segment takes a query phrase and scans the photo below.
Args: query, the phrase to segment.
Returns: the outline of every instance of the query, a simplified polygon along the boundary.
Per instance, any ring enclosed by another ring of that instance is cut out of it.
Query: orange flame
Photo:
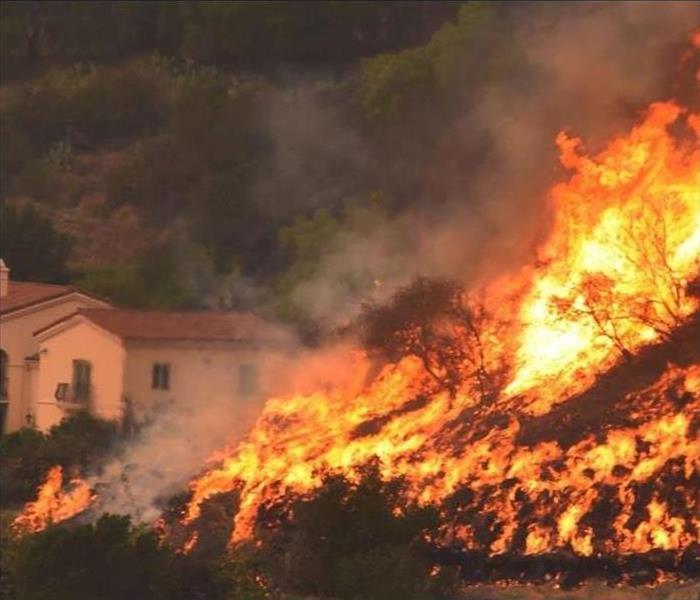
[[[566,547],[585,557],[596,552],[643,552],[654,548],[681,550],[698,539],[697,498],[688,482],[700,462],[700,441],[692,434],[691,418],[700,408],[700,367],[668,366],[659,380],[623,397],[598,400],[633,407],[619,425],[609,424],[602,435],[582,434],[568,447],[556,438],[528,444],[518,442],[528,423],[535,423],[592,388],[599,376],[651,344],[669,341],[699,306],[687,286],[700,271],[700,178],[699,119],[671,101],[652,104],[641,123],[594,156],[583,154],[581,141],[561,133],[557,138],[562,163],[573,175],[552,189],[551,201],[555,214],[553,230],[539,251],[539,265],[492,284],[483,294],[494,311],[514,315],[505,334],[485,324],[487,363],[501,365],[509,375],[496,400],[483,403],[473,383],[466,381],[454,395],[436,389],[420,360],[412,356],[384,368],[371,384],[330,391],[269,400],[251,433],[216,466],[194,481],[185,523],[196,521],[202,504],[212,495],[237,489],[241,507],[236,515],[233,542],[251,536],[260,505],[291,493],[305,493],[319,486],[321,469],[341,470],[352,478],[356,467],[377,456],[383,477],[405,476],[420,502],[442,502],[459,489],[470,488],[474,497],[445,528],[445,535],[460,538],[467,548],[483,547],[492,554],[513,551],[536,554]],[[639,486],[653,483],[667,470],[678,478],[673,506],[656,496],[640,506]],[[606,533],[596,527],[591,515],[605,503],[616,506],[616,516]],[[471,514],[492,515],[488,539],[480,539]],[[355,362],[358,374],[369,370],[369,359],[362,357]],[[668,400],[672,392],[689,398],[682,407]],[[684,131],[677,139],[668,132],[671,125]],[[634,511],[647,515],[632,522]]]
[[[415,500],[447,504],[459,491],[470,491],[445,518],[442,534],[468,548],[492,554],[511,552],[533,555],[566,549],[580,556],[614,553],[623,555],[659,550],[680,552],[700,541],[700,499],[696,491],[700,466],[700,367],[697,347],[689,360],[673,362],[654,349],[675,347],[688,327],[697,340],[699,301],[690,286],[700,275],[700,116],[671,101],[652,103],[641,121],[626,134],[617,136],[597,154],[585,154],[581,140],[560,132],[556,139],[562,164],[571,176],[553,187],[549,198],[554,217],[551,233],[539,249],[537,264],[494,282],[479,294],[488,309],[480,326],[484,368],[503,375],[488,398],[469,376],[455,390],[439,389],[422,361],[413,355],[386,366],[367,384],[373,365],[366,355],[354,352],[348,362],[355,376],[333,390],[270,399],[249,435],[234,448],[223,451],[191,485],[192,496],[183,522],[189,526],[200,517],[202,504],[214,495],[236,490],[239,494],[232,543],[253,536],[259,508],[266,503],[313,491],[321,482],[320,472],[329,468],[356,478],[358,467],[377,457],[383,478],[404,477]],[[75,479],[64,493],[61,467],[52,468],[37,497],[14,522],[15,531],[35,531],[75,515],[95,500],[86,482]],[[200,536],[191,529],[182,552],[191,552]],[[476,295],[464,299],[476,308]],[[691,40],[700,48],[700,31]]]
[[[48,471],[45,482],[39,488],[36,500],[27,504],[22,513],[13,521],[12,528],[15,533],[19,534],[40,531],[48,526],[71,518],[86,509],[94,501],[95,497],[86,482],[80,479],[73,479],[69,482],[70,490],[64,491],[63,473],[61,466],[54,466]]]

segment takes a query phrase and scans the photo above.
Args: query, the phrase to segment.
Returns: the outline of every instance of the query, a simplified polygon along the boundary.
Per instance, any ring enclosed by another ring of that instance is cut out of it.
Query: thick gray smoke
[[[526,76],[495,81],[480,92],[478,103],[454,123],[443,146],[424,159],[433,165],[438,185],[447,191],[450,201],[440,204],[431,202],[432,187],[429,183],[424,191],[416,190],[419,208],[390,222],[381,222],[369,236],[346,234],[327,252],[315,277],[295,290],[298,302],[326,322],[342,322],[356,313],[363,296],[349,292],[343,281],[361,276],[381,284],[371,291],[380,299],[418,275],[449,276],[474,285],[503,271],[531,261],[537,241],[546,234],[549,217],[546,190],[552,182],[567,176],[558,165],[554,137],[561,129],[583,138],[588,150],[596,152],[611,135],[628,130],[651,100],[665,99],[669,65],[677,56],[678,47],[700,21],[700,4],[684,2],[615,2],[611,3],[539,3],[526,6],[510,33],[515,49],[524,55],[529,66]],[[474,157],[474,140],[488,140],[483,155]]]

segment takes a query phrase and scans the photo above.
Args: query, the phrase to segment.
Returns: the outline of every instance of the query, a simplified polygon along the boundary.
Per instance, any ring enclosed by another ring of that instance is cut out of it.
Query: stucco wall
[[[36,416],[36,424],[41,429],[46,429],[59,422],[67,414],[68,406],[54,399],[57,385],[63,382],[71,384],[73,373],[73,360],[83,359],[90,362],[92,391],[89,408],[96,416],[107,419],[117,419],[121,417],[123,409],[123,382],[125,363],[125,351],[120,339],[85,320],[40,341],[40,362]]]
[[[5,432],[13,431],[26,423],[26,415],[34,411],[35,396],[31,395],[32,383],[25,378],[25,357],[36,354],[39,349],[37,341],[33,336],[34,332],[58,320],[75,312],[80,308],[102,307],[106,304],[89,298],[73,297],[52,301],[0,317],[0,347],[8,354],[8,411],[5,427]]]
[[[263,396],[270,387],[272,375],[286,360],[279,352],[257,350],[237,344],[209,342],[127,342],[127,354],[124,391],[133,404],[138,418],[159,402],[175,401],[195,405],[214,401],[220,407],[230,401],[233,416],[237,408],[258,399],[254,396],[242,397],[239,393],[239,365],[252,363],[258,367],[260,385],[258,397]],[[152,370],[155,363],[170,363],[170,390],[152,390]]]

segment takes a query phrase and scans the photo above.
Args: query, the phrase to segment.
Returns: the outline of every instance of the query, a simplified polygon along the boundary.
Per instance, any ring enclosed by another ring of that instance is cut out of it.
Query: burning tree
[[[581,153],[579,140],[558,136],[562,162],[573,174],[552,188],[553,227],[539,250],[540,264],[500,278],[475,297],[450,281],[421,279],[400,290],[387,307],[368,306],[362,320],[365,346],[391,360],[378,371],[366,354],[353,353],[348,366],[373,379],[314,392],[269,399],[254,427],[238,445],[191,483],[191,496],[182,520],[183,528],[194,528],[209,499],[236,492],[231,545],[264,538],[261,527],[273,507],[291,507],[288,543],[324,549],[335,541],[308,514],[321,514],[351,530],[362,522],[349,522],[354,491],[340,493],[322,474],[336,471],[352,490],[361,489],[361,466],[375,459],[378,480],[405,482],[404,508],[439,506],[440,527],[435,542],[445,545],[470,581],[498,581],[522,578],[531,566],[540,577],[589,572],[621,581],[652,583],[661,570],[697,577],[700,398],[700,303],[688,282],[697,281],[700,249],[700,119],[671,101],[652,104],[640,123],[592,157]],[[328,588],[322,577],[307,581],[296,589]],[[670,129],[685,128],[687,138],[672,136]],[[307,531],[295,529],[294,516],[306,523]]]
[[[398,290],[388,304],[365,305],[360,324],[364,345],[368,350],[381,353],[388,360],[396,362],[409,355],[419,357],[425,369],[441,389],[447,389],[453,397],[465,382],[475,385],[482,402],[495,398],[503,378],[503,368],[487,356],[489,350],[484,338],[495,335],[495,317],[487,311],[483,297],[469,296],[456,281],[419,277],[411,284]]]
[[[606,242],[613,251],[607,254],[606,261],[612,267],[605,271],[584,271],[569,289],[567,295],[556,296],[551,299],[553,308],[565,319],[575,321],[583,319],[590,321],[599,335],[610,341],[627,361],[632,355],[630,346],[635,342],[629,332],[642,332],[650,338],[657,337],[667,342],[671,340],[673,331],[685,320],[695,302],[689,289],[688,268],[682,261],[684,257],[678,251],[679,241],[674,239],[674,215],[679,211],[678,200],[670,195],[659,198],[649,198],[629,220],[606,235]],[[695,272],[700,272],[700,258],[695,258]],[[641,286],[648,292],[642,295],[637,292]]]

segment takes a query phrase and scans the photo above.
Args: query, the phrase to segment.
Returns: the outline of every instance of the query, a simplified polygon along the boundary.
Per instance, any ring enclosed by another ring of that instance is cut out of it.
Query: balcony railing
[[[74,386],[67,383],[58,383],[55,392],[55,399],[61,404],[70,405],[87,406],[92,398],[92,386]]]

